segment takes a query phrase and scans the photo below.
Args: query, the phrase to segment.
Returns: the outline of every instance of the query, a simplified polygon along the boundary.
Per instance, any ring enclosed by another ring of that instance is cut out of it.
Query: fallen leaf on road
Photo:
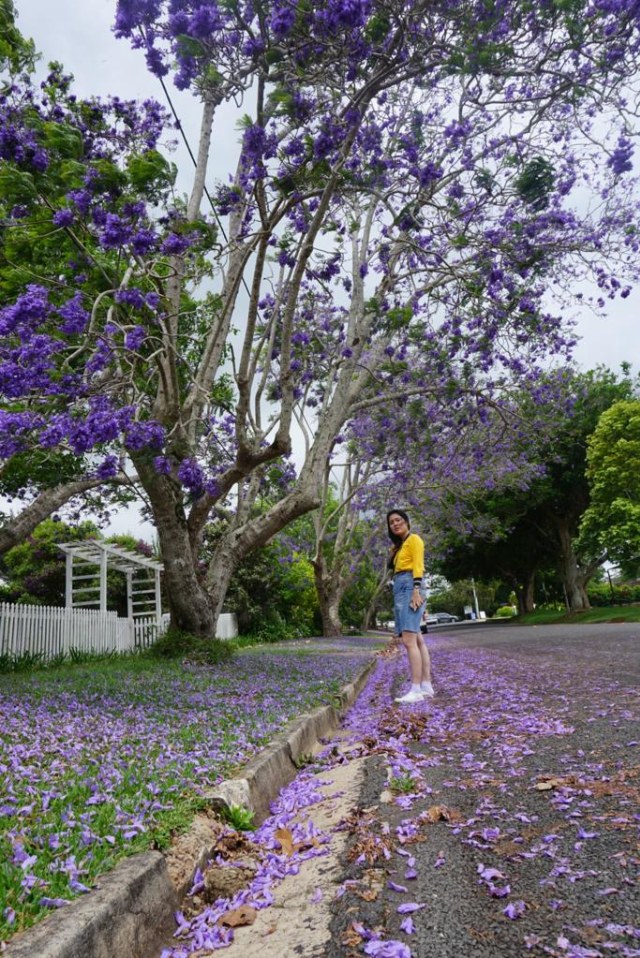
[[[378,896],[378,892],[372,889],[368,889],[356,893],[362,900],[370,902],[376,900]]]
[[[284,828],[280,828],[275,831],[274,836],[281,846],[283,853],[291,857],[294,853],[294,846],[292,832],[288,829]]]
[[[561,778],[553,777],[551,778],[545,778],[537,782],[534,788],[539,791],[551,790],[557,787],[559,787],[565,784],[566,780]]]
[[[353,923],[352,923],[343,936],[342,943],[346,946],[354,947],[360,945],[363,939],[363,937],[356,930]]]
[[[426,813],[425,818],[432,823],[443,820],[444,821],[451,821],[456,817],[456,813],[451,811],[446,805],[434,805],[429,808]]]
[[[232,928],[250,925],[255,922],[257,915],[257,910],[250,906],[245,905],[231,911],[222,916],[218,920],[218,924]]]

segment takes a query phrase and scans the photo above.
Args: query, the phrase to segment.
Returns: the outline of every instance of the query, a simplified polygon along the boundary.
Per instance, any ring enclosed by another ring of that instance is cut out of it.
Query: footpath
[[[397,706],[392,700],[407,684],[403,653],[372,654],[371,663],[324,717],[306,716],[248,766],[216,800],[256,805],[260,826],[243,835],[207,819],[196,826],[213,831],[192,834],[191,843],[170,863],[152,852],[142,879],[128,860],[120,877],[109,876],[100,890],[50,918],[7,948],[7,955],[46,958],[125,956],[134,958],[204,958],[222,949],[233,958],[357,958],[429,958],[550,955],[560,958],[640,957],[640,627],[631,624],[521,628],[485,624],[470,628],[444,627],[429,635],[437,697],[414,706]],[[112,942],[87,937],[96,920],[87,909],[110,886]],[[41,934],[38,944],[25,951],[28,934]],[[182,875],[182,894],[167,875]],[[287,770],[279,785],[278,768]]]

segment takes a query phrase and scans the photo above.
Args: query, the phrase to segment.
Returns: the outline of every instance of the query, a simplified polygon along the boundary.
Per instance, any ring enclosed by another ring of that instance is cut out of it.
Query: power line
[[[163,77],[160,75],[159,80],[165,96],[175,120],[178,129],[180,133],[189,155],[195,168],[197,168],[197,161],[185,132],[181,121]],[[228,238],[218,215],[211,196],[205,184],[203,184],[203,190],[208,200],[215,219],[226,242],[228,242]]]

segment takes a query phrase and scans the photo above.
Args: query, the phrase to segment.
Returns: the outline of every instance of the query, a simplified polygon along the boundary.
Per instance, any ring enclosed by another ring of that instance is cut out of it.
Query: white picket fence
[[[125,652],[137,648],[150,646],[166,629],[168,616],[159,623],[154,616],[131,619],[118,617],[115,612],[38,606],[23,606],[0,603],[0,655],[7,655],[13,658],[27,654],[38,656],[45,661],[72,650],[94,653]]]

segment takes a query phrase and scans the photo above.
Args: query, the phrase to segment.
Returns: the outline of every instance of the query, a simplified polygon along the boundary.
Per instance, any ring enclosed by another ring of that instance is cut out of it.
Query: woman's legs
[[[431,670],[430,657],[424,636],[420,635],[418,644],[421,658],[421,683],[431,683]]]
[[[419,642],[418,634],[414,632],[403,631],[401,637],[406,650],[410,669],[412,687],[419,687],[422,679],[423,665],[423,660],[420,647],[423,647],[424,643]]]

